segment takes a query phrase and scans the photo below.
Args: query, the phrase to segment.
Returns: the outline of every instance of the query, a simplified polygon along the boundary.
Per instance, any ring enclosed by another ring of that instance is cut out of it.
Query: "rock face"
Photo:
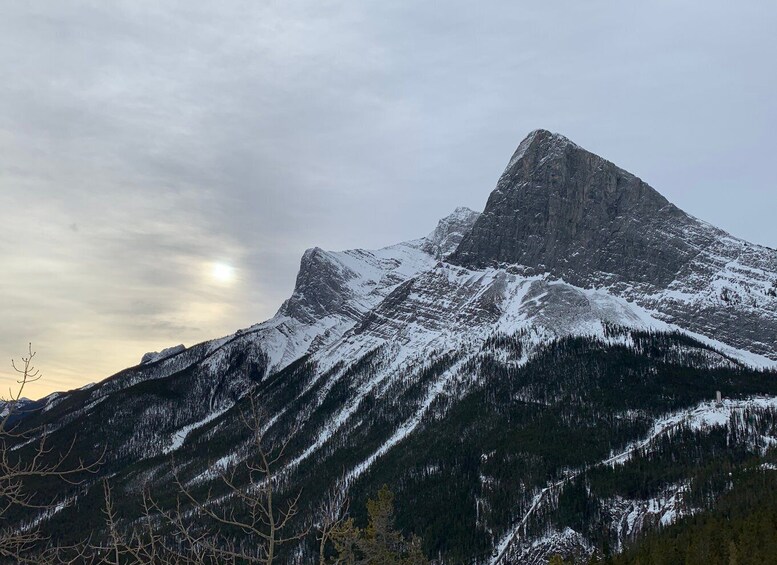
[[[450,214],[439,221],[434,231],[424,238],[401,243],[378,250],[355,249],[338,252],[326,251],[318,247],[307,250],[302,257],[293,295],[280,308],[279,315],[290,317],[303,324],[314,324],[327,316],[341,316],[352,322],[359,319],[369,309],[373,307],[399,284],[431,267],[455,250],[463,238],[471,229],[480,214],[464,207],[458,207]]]
[[[156,362],[167,358],[182,352],[187,348],[183,344],[163,349],[161,352],[149,352],[144,354],[141,359],[140,364],[142,365]]]
[[[601,287],[656,312],[661,319],[705,335],[777,359],[777,301],[772,290],[777,282],[777,251],[749,244],[683,212],[643,181],[606,160],[587,151],[560,135],[537,129],[520,144],[490,196],[485,209],[448,261],[471,268],[512,264],[528,275],[548,273],[579,287]]]
[[[480,213],[474,211],[465,207],[457,207],[452,214],[440,220],[436,228],[426,239],[422,247],[423,250],[439,259],[441,259],[455,251],[463,239],[471,230]]]
[[[450,260],[465,266],[480,267],[501,263],[519,264],[555,274],[576,285],[587,286],[607,275],[652,286],[664,287],[672,281],[676,273],[698,253],[697,244],[709,244],[717,234],[713,231],[701,241],[689,242],[686,236],[687,226],[700,223],[670,203],[656,191],[638,178],[600,157],[581,148],[564,137],[544,130],[537,130],[529,135],[519,146],[488,200],[485,210]]]
[[[282,305],[282,312],[305,323],[313,323],[318,319],[340,310],[344,305],[344,300],[348,298],[346,290],[347,281],[355,276],[348,268],[332,261],[329,254],[320,248],[308,249],[303,255],[295,286],[295,294]]]

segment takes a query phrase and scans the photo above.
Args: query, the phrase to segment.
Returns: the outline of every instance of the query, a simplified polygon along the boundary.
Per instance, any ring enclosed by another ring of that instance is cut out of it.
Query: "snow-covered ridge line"
[[[546,498],[558,491],[570,481],[591,469],[606,465],[612,466],[625,464],[639,451],[648,450],[651,444],[661,436],[686,425],[693,429],[702,429],[717,426],[726,426],[734,412],[741,412],[749,408],[777,409],[777,397],[756,396],[745,399],[724,399],[720,404],[713,401],[703,402],[692,408],[674,412],[657,419],[647,437],[640,441],[630,444],[621,452],[614,454],[588,467],[569,472],[565,477],[540,490],[535,496],[529,508],[515,526],[503,536],[497,545],[495,557],[490,561],[490,565],[505,565],[510,547],[520,541],[529,518]]]
[[[697,430],[717,426],[723,426],[727,425],[732,415],[737,412],[741,412],[748,408],[767,409],[777,409],[777,397],[755,396],[745,399],[724,399],[719,403],[711,401],[701,403],[695,407],[671,413],[661,417],[654,422],[651,433],[643,440],[629,445],[625,450],[602,461],[599,465],[605,464],[612,466],[626,464],[636,452],[648,447],[656,438],[682,426],[688,426],[692,429]]]

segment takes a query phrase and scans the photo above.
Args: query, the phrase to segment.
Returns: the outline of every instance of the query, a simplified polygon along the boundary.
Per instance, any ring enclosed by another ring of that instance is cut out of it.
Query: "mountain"
[[[127,527],[137,516],[139,495],[146,489],[170,506],[177,479],[220,505],[232,503],[217,475],[234,471],[238,484],[249,484],[245,464],[253,454],[243,415],[254,406],[264,415],[263,433],[269,445],[289,444],[280,461],[284,500],[302,487],[300,522],[311,519],[324,492],[344,474],[356,520],[363,520],[364,501],[386,483],[396,492],[398,525],[423,537],[426,551],[443,563],[545,563],[553,552],[584,557],[623,549],[648,530],[704,511],[731,486],[727,473],[769,472],[777,431],[777,251],[740,241],[682,212],[642,181],[557,134],[537,130],[519,145],[481,214],[459,207],[426,237],[375,250],[326,251],[316,247],[303,253],[294,291],[272,319],[220,339],[143,356],[143,362],[92,386],[43,398],[43,407],[19,420],[18,431],[30,437],[10,447],[15,453],[30,453],[43,427],[54,446],[73,445],[74,456],[103,460],[98,473],[74,487],[44,481],[36,485],[41,500],[60,500],[56,513],[23,509],[13,516],[21,529],[37,523],[52,540],[72,541],[85,530],[104,536],[100,479],[110,480]],[[282,557],[313,562],[312,538]],[[725,396],[721,403],[710,402],[718,390]]]
[[[476,268],[488,265],[522,264],[531,273],[548,273],[577,286],[601,288],[651,310],[660,319],[777,360],[777,251],[745,242],[683,212],[640,179],[580,147],[560,135],[540,130],[531,133],[519,146],[487,202],[485,210],[450,259],[455,264]]]
[[[6,427],[13,426],[16,421],[28,414],[33,413],[44,406],[38,401],[29,399],[25,397],[21,397],[16,400],[0,400],[0,420]]]

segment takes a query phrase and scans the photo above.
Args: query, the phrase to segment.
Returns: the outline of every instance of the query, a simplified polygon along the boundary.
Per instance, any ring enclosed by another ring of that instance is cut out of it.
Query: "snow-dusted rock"
[[[583,288],[606,288],[612,295],[624,297],[654,311],[659,319],[777,360],[777,251],[740,240],[680,210],[642,180],[558,134],[537,129],[521,143],[490,196],[485,209],[451,257],[451,262],[472,268],[501,265],[519,265],[529,274],[547,273]]]
[[[182,352],[186,349],[182,343],[181,344],[167,348],[166,348],[159,352],[148,352],[143,355],[139,364],[144,364],[153,363],[167,358]]]

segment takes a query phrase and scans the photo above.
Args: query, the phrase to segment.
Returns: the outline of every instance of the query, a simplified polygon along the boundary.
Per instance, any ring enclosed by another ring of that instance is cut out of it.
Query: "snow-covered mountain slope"
[[[294,290],[273,318],[220,339],[148,355],[141,364],[89,387],[48,397],[42,410],[27,420],[33,437],[45,425],[53,442],[74,442],[85,457],[107,445],[101,476],[110,477],[128,495],[142,487],[171,488],[170,461],[173,457],[187,483],[209,489],[220,471],[236,468],[252,456],[241,417],[250,398],[260,405],[270,441],[292,440],[281,471],[288,484],[305,484],[308,505],[344,472],[357,497],[380,480],[394,483],[417,505],[432,504],[413,488],[440,488],[440,501],[456,491],[464,522],[446,523],[451,537],[464,536],[467,553],[450,558],[460,561],[478,551],[514,556],[528,550],[539,563],[553,546],[585,553],[593,549],[592,537],[547,521],[556,500],[526,522],[527,536],[511,537],[550,478],[563,487],[567,478],[634,446],[664,414],[694,406],[720,389],[729,395],[777,392],[772,375],[758,370],[777,367],[777,259],[773,250],[743,243],[679,210],[640,180],[555,134],[537,130],[522,142],[481,214],[459,207],[426,237],[376,250],[325,251],[317,247],[304,252]],[[608,493],[613,520],[639,514],[644,523],[662,519],[679,500],[673,491],[660,499]],[[447,519],[448,509],[439,508],[427,519]],[[61,496],[97,496],[88,489]]]
[[[579,288],[543,275],[528,277],[514,274],[505,269],[472,270],[444,263],[440,263],[403,284],[376,306],[339,340],[320,350],[313,358],[323,368],[331,367],[345,359],[355,359],[380,346],[391,347],[397,358],[413,364],[424,358],[429,351],[453,351],[468,347],[477,349],[494,333],[510,335],[526,333],[534,344],[546,343],[570,335],[605,338],[608,326],[617,326],[648,331],[672,332],[683,329],[662,321],[640,306],[602,290]],[[777,364],[766,357],[733,348],[722,343],[696,335],[733,359],[756,367],[769,367]]]
[[[653,422],[648,435],[584,469],[567,470],[561,480],[552,482],[537,492],[530,507],[515,525],[500,541],[491,561],[491,565],[502,565],[512,563],[539,563],[543,558],[559,552],[589,558],[593,549],[584,537],[569,528],[563,532],[551,531],[534,540],[527,535],[526,526],[530,519],[545,508],[557,506],[559,494],[569,484],[599,466],[616,467],[625,465],[638,454],[645,454],[655,450],[659,439],[670,437],[679,430],[707,431],[716,428],[724,430],[731,436],[740,435],[740,440],[750,444],[754,452],[765,451],[777,443],[777,434],[763,435],[761,427],[752,423],[750,414],[761,411],[777,411],[777,397],[752,397],[740,400],[726,399],[720,402],[703,402],[693,407],[664,415]],[[683,481],[677,484],[666,484],[660,495],[647,499],[633,499],[617,496],[599,501],[610,516],[610,526],[619,550],[647,529],[673,524],[678,518],[700,512],[687,500],[691,481]]]
[[[452,262],[471,267],[512,264],[521,266],[529,273],[549,273],[582,287],[605,288],[611,293],[636,302],[655,312],[660,318],[715,339],[777,359],[777,251],[742,241],[680,210],[642,180],[557,134],[537,129],[521,143],[490,196],[486,208],[451,258]]]
[[[293,294],[281,307],[273,319],[245,330],[255,334],[268,357],[271,371],[276,372],[303,355],[310,354],[335,343],[401,284],[434,267],[438,257],[452,252],[464,233],[470,229],[479,214],[465,208],[457,208],[451,215],[441,220],[433,232],[424,238],[401,243],[377,250],[360,249],[332,252],[316,248],[307,250],[303,255]]]
[[[454,244],[476,219],[479,214],[465,208],[457,208],[449,217],[443,218],[429,236],[375,250],[360,249],[332,252],[316,248],[307,250],[302,258],[294,292],[273,318],[227,336],[186,348],[179,346],[144,355],[140,365],[121,372],[100,383],[71,393],[55,393],[44,399],[44,412],[54,411],[58,426],[82,416],[112,395],[145,382],[188,373],[190,382],[181,392],[180,409],[171,405],[163,409],[151,406],[145,407],[143,418],[160,423],[159,430],[167,430],[171,425],[180,431],[209,420],[212,413],[232,406],[254,383],[277,373],[294,361],[323,349],[336,349],[344,334],[350,332],[374,308],[403,283],[433,268],[437,263],[436,255],[452,253]],[[136,445],[147,456],[170,449],[169,445],[151,445],[128,436],[127,445]],[[168,409],[174,414],[172,420],[165,414]],[[174,431],[171,436],[180,438],[181,433]]]

